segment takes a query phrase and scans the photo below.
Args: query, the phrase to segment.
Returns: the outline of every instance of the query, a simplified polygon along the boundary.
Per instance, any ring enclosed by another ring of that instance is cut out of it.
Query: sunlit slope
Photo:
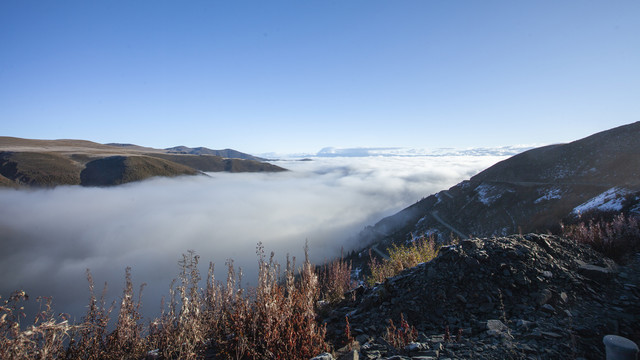
[[[230,159],[212,155],[175,154],[163,149],[156,149],[128,144],[124,145],[120,144],[105,145],[83,140],[36,140],[11,137],[0,137],[0,186],[10,186],[50,187],[62,185],[109,186],[160,176],[196,175],[205,172],[273,172],[286,170],[277,166],[259,161],[238,159]],[[239,152],[229,152],[240,154],[245,155]]]

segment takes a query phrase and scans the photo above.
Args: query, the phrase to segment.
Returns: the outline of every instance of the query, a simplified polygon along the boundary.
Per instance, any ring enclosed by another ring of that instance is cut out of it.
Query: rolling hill
[[[9,137],[0,137],[0,186],[11,187],[52,187],[60,185],[105,186],[121,184],[134,181],[138,181],[157,176],[173,176],[202,174],[204,172],[272,172],[286,171],[282,168],[265,162],[232,157],[251,157],[231,149],[224,152],[229,158],[216,155],[203,154],[179,154],[170,150],[149,148],[131,144],[100,144],[83,140],[38,140]]]

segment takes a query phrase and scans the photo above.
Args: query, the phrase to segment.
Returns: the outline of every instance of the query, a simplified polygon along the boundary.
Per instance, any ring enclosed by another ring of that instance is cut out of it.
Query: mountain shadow
[[[143,156],[112,156],[87,162],[85,169],[80,174],[81,184],[84,186],[108,186],[143,180],[152,177],[161,176],[170,177],[182,175],[194,175],[199,172],[189,167],[161,159]]]

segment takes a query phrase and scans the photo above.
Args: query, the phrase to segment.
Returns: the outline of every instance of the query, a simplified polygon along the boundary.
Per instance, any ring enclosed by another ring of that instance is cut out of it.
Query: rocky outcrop
[[[341,303],[324,309],[322,320],[327,323],[329,335],[337,345],[345,341],[346,316],[349,320],[351,334],[358,340],[357,347],[360,359],[428,359],[461,358],[488,359],[512,358],[517,359],[604,358],[603,335],[618,334],[636,341],[640,341],[640,309],[637,305],[640,298],[640,260],[637,256],[622,268],[589,248],[555,236],[530,234],[522,236],[462,240],[459,244],[442,248],[437,258],[408,270],[371,288],[361,287],[349,293]],[[412,342],[393,347],[385,335],[391,319],[397,327],[402,318],[417,330]]]

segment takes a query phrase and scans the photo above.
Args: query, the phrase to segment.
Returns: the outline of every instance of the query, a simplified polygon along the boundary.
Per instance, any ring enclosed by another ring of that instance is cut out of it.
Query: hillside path
[[[387,260],[391,259],[390,258],[389,256],[381,251],[377,248],[377,244],[374,244],[371,249],[384,259]]]
[[[437,212],[438,211],[433,211],[430,213],[435,220],[453,232],[457,235],[462,239],[466,239],[469,237],[450,225],[440,218]]]

